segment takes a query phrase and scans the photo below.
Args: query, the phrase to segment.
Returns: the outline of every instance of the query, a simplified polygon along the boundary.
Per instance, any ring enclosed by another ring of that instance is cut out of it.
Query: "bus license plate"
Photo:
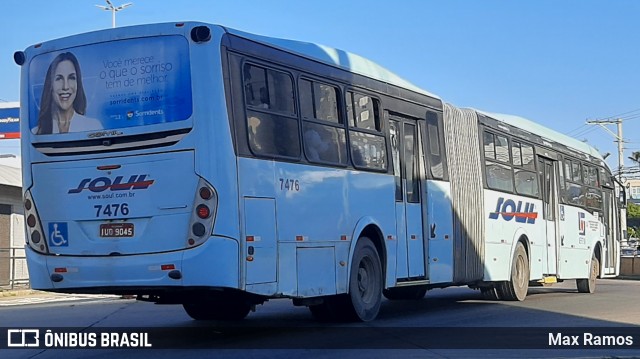
[[[134,237],[134,223],[110,223],[108,224],[100,224],[100,237]]]

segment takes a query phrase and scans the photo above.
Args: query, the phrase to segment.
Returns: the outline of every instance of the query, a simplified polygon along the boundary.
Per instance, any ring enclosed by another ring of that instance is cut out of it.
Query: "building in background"
[[[623,185],[625,186],[627,198],[630,202],[637,204],[640,204],[640,179],[628,179],[624,180]]]
[[[22,283],[28,283],[28,275],[24,249],[25,245],[23,208],[22,199],[22,180],[20,168],[8,165],[0,164],[0,287],[7,287],[11,288]]]
[[[21,184],[22,186],[19,152],[19,102],[0,102],[0,288],[11,287],[21,283],[29,283],[24,250],[25,243],[24,230],[24,222]]]

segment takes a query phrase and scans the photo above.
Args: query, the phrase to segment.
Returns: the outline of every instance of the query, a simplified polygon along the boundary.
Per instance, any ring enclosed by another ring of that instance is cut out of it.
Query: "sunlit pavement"
[[[51,293],[32,290],[19,290],[17,291],[10,291],[0,292],[0,307],[17,306],[23,305],[75,301],[102,301],[123,300],[122,296],[108,295],[97,295]]]

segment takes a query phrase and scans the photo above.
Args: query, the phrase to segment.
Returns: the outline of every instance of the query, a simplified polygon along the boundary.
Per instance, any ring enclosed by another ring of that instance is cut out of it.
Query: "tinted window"
[[[507,138],[503,136],[496,136],[496,143],[495,147],[496,151],[496,160],[505,163],[510,163],[509,148],[509,146]]]
[[[356,167],[365,169],[382,170],[386,170],[386,152],[385,139],[384,137],[356,131],[350,131],[351,151],[353,162]]]
[[[300,153],[300,146],[298,132],[298,121],[294,119],[261,112],[247,111],[247,124],[248,128],[250,149],[256,154],[268,156],[299,157]]]
[[[513,187],[512,172],[511,167],[493,162],[487,161],[486,166],[487,183],[488,187],[492,189],[513,192]]]
[[[305,153],[308,160],[313,162],[346,165],[347,161],[345,129],[319,124],[314,122],[304,121],[303,128],[303,134]]]
[[[379,111],[379,106],[377,100],[369,96],[353,92],[348,92],[347,97],[349,116],[349,125],[353,127],[364,129],[379,131],[381,131]]]
[[[293,85],[291,77],[285,73],[248,64],[246,64],[244,72],[244,78],[246,102],[248,106],[278,112],[289,115],[295,115]]]
[[[536,197],[539,195],[537,176],[535,172],[518,169],[514,169],[515,179],[516,192],[519,194],[531,196]]]
[[[522,166],[521,145],[520,143],[514,141],[512,144],[512,151],[513,165],[518,166]]]
[[[441,150],[439,123],[437,114],[432,112],[428,112],[426,117],[427,131],[427,144],[430,168],[432,176],[435,178],[440,179],[444,178],[444,162]]]
[[[533,146],[526,144],[521,144],[522,164],[524,168],[535,171],[535,161]]]
[[[245,94],[248,138],[250,150],[255,154],[270,157],[278,157],[299,158],[301,149],[298,131],[298,121],[296,116],[292,77],[286,73],[250,64],[244,64],[243,79]]]
[[[338,124],[342,122],[339,117],[337,98],[338,89],[332,86],[306,80],[302,80],[300,84],[300,88],[301,110],[303,117],[331,122]]]
[[[404,148],[405,169],[407,185],[407,202],[415,203],[419,202],[419,188],[418,169],[417,167],[418,163],[416,159],[417,138],[416,133],[416,126],[411,124],[405,123],[404,126]]]
[[[389,121],[390,133],[390,139],[391,145],[393,166],[395,181],[395,197],[397,201],[402,201],[403,197],[402,190],[401,171],[400,152],[399,146],[400,140],[399,135],[400,137],[399,126],[398,121],[391,120]]]
[[[494,135],[490,133],[486,132],[484,132],[484,150],[485,158],[488,159],[495,159],[495,150]]]

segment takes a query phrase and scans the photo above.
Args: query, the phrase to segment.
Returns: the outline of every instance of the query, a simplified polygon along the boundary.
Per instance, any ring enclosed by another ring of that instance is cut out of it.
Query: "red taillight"
[[[65,273],[67,272],[67,268],[55,268],[54,271],[56,273]]]
[[[171,270],[175,269],[175,265],[173,264],[164,264],[166,265],[161,265],[161,270]]]
[[[209,217],[211,213],[209,207],[203,204],[197,206],[196,211],[199,218],[204,219],[209,218]]]

